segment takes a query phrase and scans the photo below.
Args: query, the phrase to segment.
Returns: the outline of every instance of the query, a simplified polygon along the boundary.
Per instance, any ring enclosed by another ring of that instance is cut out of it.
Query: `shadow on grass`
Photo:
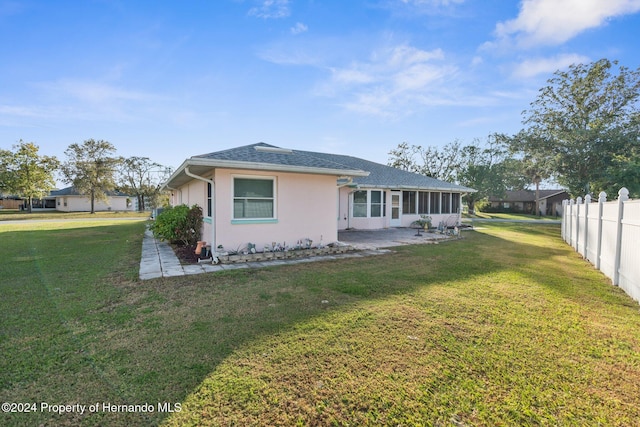
[[[581,298],[578,289],[562,280],[549,280],[550,272],[555,279],[564,267],[554,259],[576,256],[560,242],[556,226],[502,225],[487,232],[468,232],[463,239],[439,244],[400,247],[391,255],[181,277],[139,282],[131,279],[137,274],[142,227],[138,224],[58,231],[1,233],[17,244],[13,251],[3,248],[0,254],[25,258],[3,272],[18,279],[1,287],[12,297],[1,303],[3,323],[0,344],[6,357],[0,366],[1,398],[8,401],[35,399],[59,404],[105,402],[120,405],[152,404],[156,411],[130,413],[126,411],[58,415],[48,413],[16,415],[12,420],[95,425],[159,424],[172,413],[159,410],[171,408],[199,390],[205,380],[228,356],[258,340],[287,333],[312,319],[332,313],[353,310],[393,296],[409,294],[434,285],[442,286],[515,269],[568,298]],[[574,269],[568,268],[565,277],[571,278]],[[44,264],[41,253],[50,251]],[[65,250],[60,241],[74,248]],[[84,262],[71,261],[81,255]]]

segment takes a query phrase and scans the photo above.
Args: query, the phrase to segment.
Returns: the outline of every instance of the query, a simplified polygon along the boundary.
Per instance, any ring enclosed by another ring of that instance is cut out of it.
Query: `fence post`
[[[575,245],[575,249],[578,253],[579,251],[579,244],[580,238],[579,240],[580,219],[579,214],[580,216],[580,204],[582,203],[582,199],[583,198],[579,197],[576,200],[576,222],[575,226],[576,232]]]
[[[573,207],[575,202],[572,198],[569,202],[569,221],[568,238],[569,236],[567,243],[571,246],[573,246]]]
[[[597,246],[596,261],[595,265],[596,269],[600,270],[600,262],[602,246],[602,236],[603,212],[604,204],[607,199],[607,195],[604,191],[599,193],[598,204],[597,239]]]
[[[621,256],[622,240],[622,222],[623,218],[624,202],[628,200],[629,190],[622,186],[618,193],[618,203],[617,234],[616,241],[615,264],[613,284],[616,286],[619,286],[619,272]]]
[[[561,230],[561,235],[564,241],[567,242],[567,225],[568,203],[568,199],[566,199],[562,201],[562,209]]]
[[[591,202],[591,195],[587,194],[585,197],[584,208],[584,213],[585,219],[584,223],[583,248],[583,256],[586,260],[588,256],[588,251],[587,247],[589,242],[588,241],[588,228],[589,220],[588,216],[589,212],[589,206]]]

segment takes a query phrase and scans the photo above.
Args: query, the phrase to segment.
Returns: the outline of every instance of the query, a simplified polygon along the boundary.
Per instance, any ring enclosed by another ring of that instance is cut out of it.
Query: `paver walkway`
[[[360,257],[384,254],[391,251],[380,249],[368,249],[337,255],[331,255],[285,260],[276,260],[261,262],[252,262],[233,264],[219,264],[215,265],[208,263],[182,265],[171,247],[166,243],[155,239],[152,233],[148,228],[144,234],[139,274],[140,280],[145,280],[163,277],[171,277],[245,268],[260,268],[280,265],[302,263],[352,257]]]

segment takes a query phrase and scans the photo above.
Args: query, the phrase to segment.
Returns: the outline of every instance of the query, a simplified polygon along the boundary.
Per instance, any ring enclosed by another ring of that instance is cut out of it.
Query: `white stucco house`
[[[204,219],[203,239],[214,247],[241,248],[252,242],[260,246],[273,243],[292,244],[301,239],[309,238],[315,242],[329,243],[337,240],[338,231],[349,228],[366,229],[379,229],[393,227],[407,227],[421,215],[429,215],[436,226],[441,220],[452,226],[460,221],[462,195],[476,190],[350,156],[284,149],[263,142],[187,158],[162,186],[171,191],[170,202],[173,206],[182,204],[202,206]]]

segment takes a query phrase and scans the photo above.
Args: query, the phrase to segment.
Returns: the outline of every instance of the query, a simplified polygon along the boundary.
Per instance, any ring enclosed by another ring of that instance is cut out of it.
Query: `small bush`
[[[202,210],[199,206],[195,205],[190,208],[186,205],[182,204],[177,206],[168,208],[158,215],[154,223],[152,224],[151,229],[155,237],[164,240],[174,243],[193,246],[197,244],[197,241],[201,240],[202,232]]]

